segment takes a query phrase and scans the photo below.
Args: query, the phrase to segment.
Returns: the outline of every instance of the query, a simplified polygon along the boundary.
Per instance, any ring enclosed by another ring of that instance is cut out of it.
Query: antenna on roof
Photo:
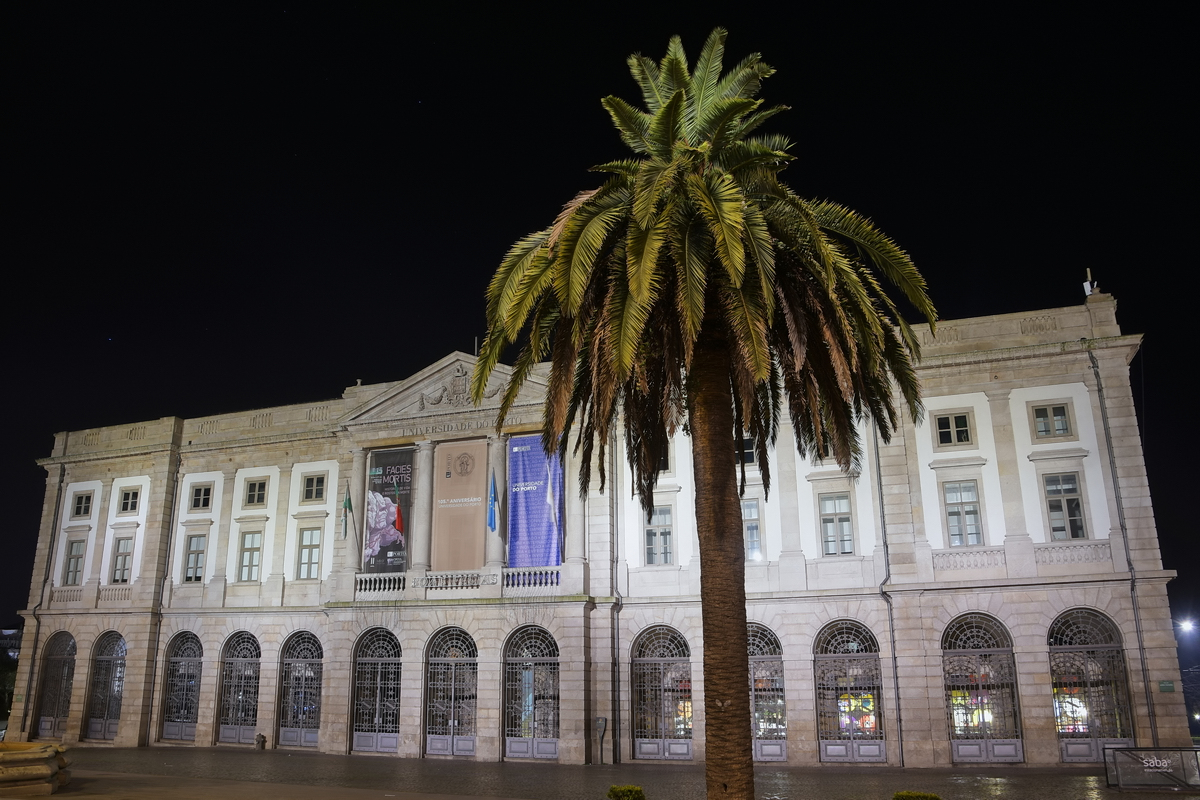
[[[1086,268],[1086,280],[1083,284],[1083,288],[1086,296],[1090,296],[1094,292],[1098,291],[1098,284],[1092,280],[1092,276],[1090,268]]]

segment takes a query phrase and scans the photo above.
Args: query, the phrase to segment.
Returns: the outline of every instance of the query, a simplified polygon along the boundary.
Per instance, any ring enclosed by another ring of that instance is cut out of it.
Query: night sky
[[[1195,217],[1194,86],[1184,23],[1140,9],[1111,19],[1042,8],[1023,17],[994,6],[945,6],[933,12],[846,10],[723,4],[725,15],[583,4],[536,16],[509,3],[481,13],[463,6],[348,3],[46,3],[5,4],[3,22],[7,299],[4,336],[10,408],[2,477],[15,499],[5,540],[9,577],[0,580],[0,625],[14,624],[25,603],[46,478],[34,459],[50,454],[53,432],[173,416],[196,416],[339,396],[346,385],[402,379],[455,349],[470,352],[483,332],[483,294],[490,276],[512,241],[551,222],[564,201],[601,181],[588,167],[627,154],[599,102],[607,94],[640,100],[624,61],[634,51],[659,59],[676,33],[693,59],[714,25],[728,27],[727,65],[756,50],[778,70],[759,96],[792,109],[768,124],[795,142],[785,179],[803,196],[834,199],[869,216],[913,255],[944,319],[1080,304],[1086,268],[1116,298],[1123,331],[1145,334],[1143,350],[1130,366],[1165,565],[1181,573],[1170,589],[1176,619],[1200,613],[1200,579],[1188,465],[1195,390],[1184,366],[1191,362]],[[1183,666],[1200,663],[1200,644],[1192,643]]]

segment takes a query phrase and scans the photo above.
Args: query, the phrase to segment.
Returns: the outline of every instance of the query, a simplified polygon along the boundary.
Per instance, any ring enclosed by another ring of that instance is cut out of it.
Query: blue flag
[[[490,531],[496,531],[497,527],[497,521],[496,506],[497,502],[494,469],[491,475],[491,482],[489,491],[488,512],[487,524]]]

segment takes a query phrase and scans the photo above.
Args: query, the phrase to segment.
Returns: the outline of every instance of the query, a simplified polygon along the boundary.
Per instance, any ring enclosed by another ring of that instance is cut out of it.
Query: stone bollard
[[[255,736],[255,749],[260,750],[265,750],[266,738],[264,734],[260,733]]]

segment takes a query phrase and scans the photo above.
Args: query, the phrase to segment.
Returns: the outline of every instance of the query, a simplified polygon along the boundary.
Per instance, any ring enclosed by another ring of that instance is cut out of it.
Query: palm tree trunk
[[[740,502],[737,490],[729,350],[722,324],[708,316],[696,344],[688,385],[696,499],[696,518],[700,552],[703,635],[703,662],[707,798],[754,799],[754,782],[749,687],[743,541]]]

